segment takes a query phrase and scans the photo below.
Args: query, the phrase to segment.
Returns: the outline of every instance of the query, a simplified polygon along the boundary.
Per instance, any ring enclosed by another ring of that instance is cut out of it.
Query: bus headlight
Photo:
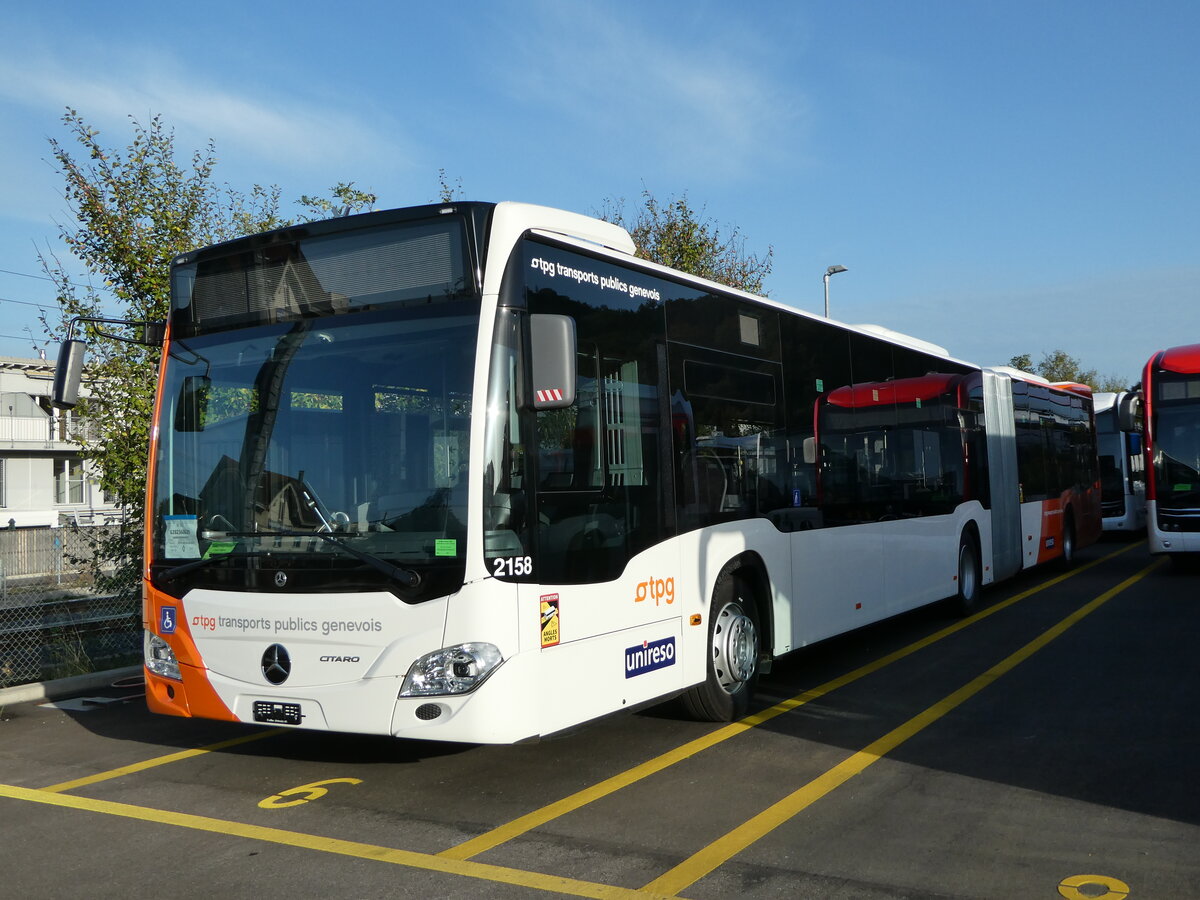
[[[168,643],[156,634],[149,631],[144,631],[144,656],[146,668],[153,674],[177,680],[181,680],[179,665],[172,649]]]
[[[404,697],[462,694],[475,690],[504,660],[498,648],[488,643],[464,643],[432,652],[418,659],[410,668],[404,680],[399,696]]]

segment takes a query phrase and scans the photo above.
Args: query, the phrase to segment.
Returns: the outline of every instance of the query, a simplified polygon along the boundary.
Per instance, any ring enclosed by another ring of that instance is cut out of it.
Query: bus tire
[[[979,546],[972,531],[964,530],[961,536],[958,552],[957,579],[958,590],[953,600],[955,610],[962,616],[971,614],[977,606],[982,588],[982,572]]]
[[[1075,529],[1071,511],[1069,507],[1064,513],[1064,521],[1062,543],[1062,552],[1060,561],[1063,568],[1069,568],[1073,565],[1075,558]]]
[[[681,698],[684,711],[695,720],[720,722],[733,721],[745,715],[757,680],[760,647],[757,602],[749,581],[736,572],[725,572],[718,577],[709,610],[708,647],[705,681],[688,689]]]

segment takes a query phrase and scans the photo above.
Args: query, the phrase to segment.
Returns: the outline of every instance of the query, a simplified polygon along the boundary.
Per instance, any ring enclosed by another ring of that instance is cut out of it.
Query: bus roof
[[[1154,367],[1159,369],[1182,374],[1190,374],[1200,372],[1200,343],[1175,347],[1160,352],[1153,361]]]
[[[1093,392],[1094,411],[1098,414],[1115,407],[1117,403],[1118,397],[1123,396],[1129,392]]]
[[[1049,384],[1048,379],[1036,374],[1032,373],[1010,366],[991,366],[991,371],[1004,374],[1014,379],[1036,384]]]
[[[1090,397],[1094,394],[1090,385],[1076,382],[1052,382],[1050,387],[1060,390],[1067,391]]]
[[[852,326],[860,330],[886,339],[894,343],[902,344],[934,355],[946,357],[950,356],[949,350],[944,347],[880,325],[867,323]]]
[[[933,373],[923,376],[884,382],[870,382],[839,387],[829,392],[826,399],[829,404],[845,408],[861,408],[891,404],[902,404],[933,399],[944,395],[957,386],[965,376],[961,374],[951,374]]]

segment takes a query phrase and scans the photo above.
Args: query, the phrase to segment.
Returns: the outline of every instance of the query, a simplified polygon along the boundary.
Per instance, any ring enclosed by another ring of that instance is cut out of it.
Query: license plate
[[[253,717],[255,722],[270,724],[293,725],[300,725],[303,718],[300,704],[269,701],[255,701],[253,705]]]

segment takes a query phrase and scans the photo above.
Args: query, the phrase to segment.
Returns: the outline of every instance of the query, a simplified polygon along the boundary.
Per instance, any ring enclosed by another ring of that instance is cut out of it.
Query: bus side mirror
[[[53,406],[60,409],[73,409],[77,404],[86,346],[84,341],[68,339],[61,344],[56,365],[51,400]]]
[[[1130,392],[1123,395],[1117,405],[1117,424],[1120,431],[1141,433],[1143,429],[1143,403],[1141,394],[1137,392]]]
[[[816,441],[814,437],[807,437],[803,439],[802,446],[803,461],[807,465],[814,465],[817,461]]]
[[[532,371],[532,400],[535,411],[566,408],[574,405],[576,397],[576,332],[573,318],[561,315],[537,314],[530,316]]]
[[[199,432],[204,430],[208,397],[211,381],[210,377],[192,375],[184,378],[176,403],[174,422],[175,430],[179,432]]]
[[[98,335],[119,341],[150,346],[161,346],[165,339],[166,321],[146,321],[140,322],[102,317],[76,316],[71,320],[67,332],[67,339],[61,344],[56,366],[51,398],[52,405],[61,409],[73,409],[77,404],[86,346],[84,341],[74,339],[75,329],[82,324],[96,325],[106,323],[141,328],[141,338],[133,338],[95,329]]]

